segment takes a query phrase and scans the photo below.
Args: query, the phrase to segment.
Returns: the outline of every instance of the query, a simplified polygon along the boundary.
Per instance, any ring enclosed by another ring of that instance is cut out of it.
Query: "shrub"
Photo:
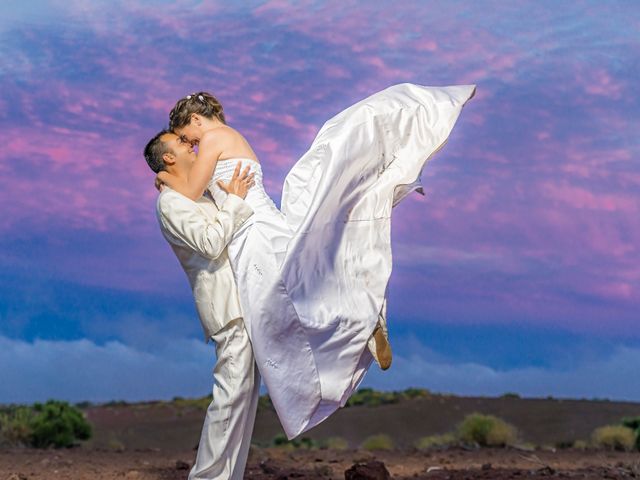
[[[458,426],[457,431],[458,437],[462,442],[476,443],[481,446],[503,446],[510,445],[516,442],[517,438],[517,431],[514,427],[498,417],[491,415],[485,415],[478,413],[473,413],[466,416],[462,423]]]
[[[275,410],[268,394],[264,394],[266,395],[261,395],[258,400],[258,411],[266,410],[270,410],[274,411]]]
[[[76,440],[85,440],[91,437],[91,427],[80,410],[66,402],[50,400],[44,404],[36,403],[32,407],[20,406],[4,412],[0,416],[0,432],[5,441],[13,445],[28,445],[38,448],[45,448],[50,446],[59,447],[68,447],[74,444]]]
[[[631,450],[634,448],[636,439],[634,431],[630,428],[623,425],[607,425],[593,430],[591,437],[594,446],[610,450]]]
[[[585,450],[588,448],[588,444],[586,441],[582,440],[575,440],[573,444],[573,448],[579,450]]]
[[[348,400],[345,406],[349,407],[354,406],[374,406],[397,403],[403,400],[418,398],[426,398],[431,396],[430,390],[420,388],[408,388],[403,391],[390,391],[392,392],[377,391],[371,388],[362,388],[353,393]]]
[[[190,398],[186,399],[181,397],[174,397],[171,402],[175,407],[182,409],[188,409],[207,410],[212,400],[211,394],[206,396],[194,398]]]
[[[640,450],[640,416],[636,417],[629,417],[623,418],[621,424],[635,431],[635,445],[636,449]]]
[[[76,440],[86,440],[90,438],[92,431],[91,426],[84,417],[81,411],[66,402],[50,400],[43,404],[37,403],[33,406],[35,414],[30,423],[31,429],[31,445],[38,448],[45,448],[50,446],[61,447],[68,447],[73,445]]]
[[[300,439],[297,438],[292,440],[288,440],[285,434],[281,433],[275,436],[272,441],[272,445],[278,447],[286,449],[296,449],[300,448],[305,449],[314,449],[318,448],[318,443],[312,439],[308,437],[303,437]]]
[[[334,450],[346,450],[349,448],[349,444],[347,440],[341,437],[328,437],[322,444],[323,448]]]
[[[285,445],[289,443],[289,441],[284,433],[278,433],[272,440],[272,445],[277,447]]]
[[[28,445],[30,442],[31,429],[30,424],[34,415],[32,409],[28,407],[20,406],[8,410],[0,414],[0,434],[3,440],[11,446]]]
[[[376,406],[386,404],[397,403],[400,399],[398,394],[394,392],[382,392],[376,391],[371,388],[363,388],[358,390],[350,397],[346,403],[347,407],[360,405],[371,406]]]
[[[515,399],[519,399],[521,398],[519,394],[511,392],[507,392],[502,395],[501,394],[501,398],[508,398]]]
[[[575,441],[566,439],[568,440],[560,440],[555,442],[555,447],[559,449],[566,449],[574,447]]]
[[[408,388],[399,394],[402,398],[406,399],[421,398],[426,398],[432,396],[429,390],[421,388]]]
[[[362,443],[361,447],[366,450],[393,450],[394,446],[393,440],[388,435],[384,434],[379,434],[367,437]]]
[[[419,439],[414,444],[417,449],[422,450],[447,446],[454,445],[456,442],[456,436],[452,433],[444,433],[446,434],[426,436]]]
[[[119,440],[119,439],[115,437],[111,437],[108,442],[108,448],[113,451],[119,452],[123,452],[126,448],[123,442]]]

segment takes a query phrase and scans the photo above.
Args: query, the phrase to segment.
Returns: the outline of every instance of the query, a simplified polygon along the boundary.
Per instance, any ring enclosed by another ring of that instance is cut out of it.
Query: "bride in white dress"
[[[475,94],[475,85],[432,87],[403,83],[382,90],[341,111],[322,126],[308,151],[295,163],[284,181],[280,211],[263,188],[261,166],[250,146],[240,134],[229,135],[221,105],[207,92],[196,93],[178,101],[170,115],[170,129],[199,146],[197,159],[186,183],[162,171],[158,179],[195,200],[207,189],[220,206],[226,194],[217,181],[229,181],[238,161],[252,170],[255,182],[245,199],[256,213],[236,232],[228,246],[229,258],[237,284],[245,323],[260,372],[287,437],[291,439],[318,424],[343,405],[362,380],[373,359],[367,345],[380,318],[386,315],[386,291],[391,271],[390,219],[392,208],[410,192],[421,189],[420,175],[425,164],[446,142],[463,106]]]

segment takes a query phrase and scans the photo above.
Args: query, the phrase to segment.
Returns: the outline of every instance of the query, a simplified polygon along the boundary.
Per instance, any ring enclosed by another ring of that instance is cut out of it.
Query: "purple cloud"
[[[241,5],[190,1],[167,4],[114,2],[108,3],[74,2],[41,2],[40,14],[17,11],[0,25],[2,65],[0,120],[6,139],[0,152],[0,189],[3,201],[0,265],[8,276],[30,273],[48,278],[125,291],[164,292],[159,277],[174,285],[185,281],[155,222],[153,176],[140,155],[146,140],[167,123],[167,113],[178,98],[202,88],[221,98],[229,123],[247,138],[264,164],[267,190],[278,200],[285,173],[307,149],[321,125],[336,113],[377,90],[405,81],[434,85],[477,83],[478,93],[462,114],[447,146],[423,171],[426,197],[412,196],[395,209],[393,224],[395,268],[391,288],[390,316],[399,320],[421,316],[443,323],[519,323],[637,338],[637,313],[640,309],[640,227],[639,100],[634,88],[640,70],[636,5],[538,3],[464,2],[451,6],[415,0],[392,6],[376,2],[251,2]]]

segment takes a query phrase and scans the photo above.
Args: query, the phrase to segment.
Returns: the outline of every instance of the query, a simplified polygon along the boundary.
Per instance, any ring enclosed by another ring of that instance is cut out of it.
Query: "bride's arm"
[[[219,158],[222,152],[220,139],[216,139],[216,135],[206,131],[200,140],[197,156],[186,180],[181,179],[165,171],[158,172],[157,179],[174,190],[191,199],[195,200],[201,197],[209,184]]]

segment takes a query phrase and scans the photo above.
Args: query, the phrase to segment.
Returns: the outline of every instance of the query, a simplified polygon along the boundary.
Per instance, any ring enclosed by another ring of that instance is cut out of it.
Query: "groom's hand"
[[[241,162],[238,162],[236,166],[231,180],[226,184],[219,180],[217,183],[220,188],[228,194],[234,194],[244,199],[248,191],[254,184],[254,173],[249,174],[250,167],[248,165],[240,174]]]

